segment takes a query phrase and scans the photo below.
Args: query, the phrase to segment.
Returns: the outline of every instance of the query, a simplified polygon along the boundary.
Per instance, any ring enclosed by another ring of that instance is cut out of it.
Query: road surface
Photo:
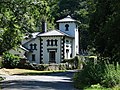
[[[46,75],[42,75],[28,76],[18,75],[8,76],[10,75],[6,76],[2,76],[6,78],[6,79],[1,82],[2,88],[2,90],[77,90],[73,87],[72,78],[74,71],[68,71],[63,73],[58,73]]]

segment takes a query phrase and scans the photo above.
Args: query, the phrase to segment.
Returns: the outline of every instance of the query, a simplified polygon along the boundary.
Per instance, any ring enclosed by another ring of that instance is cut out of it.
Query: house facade
[[[49,31],[43,30],[45,31],[41,33],[39,32],[33,33],[32,32],[31,37],[27,37],[26,35],[25,39],[22,42],[22,46],[28,50],[30,51],[28,52],[26,52],[25,55],[28,60],[32,63],[36,63],[39,64],[43,63],[47,64],[52,63],[57,63],[57,64],[62,62],[65,59],[69,59],[75,57],[78,53],[79,55],[79,37],[78,30],[77,21],[73,19],[69,16],[66,16],[68,17],[58,20],[57,22],[59,25],[59,30],[53,30]]]

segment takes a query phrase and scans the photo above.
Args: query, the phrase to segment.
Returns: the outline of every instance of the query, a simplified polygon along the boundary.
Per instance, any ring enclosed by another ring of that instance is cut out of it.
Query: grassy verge
[[[6,74],[11,75],[44,75],[54,73],[65,72],[65,70],[61,70],[51,71],[39,71],[35,70],[21,69],[7,69],[3,68],[5,69],[0,69],[0,74],[4,74],[2,73]]]
[[[107,88],[103,87],[99,84],[95,84],[97,85],[92,85],[89,87],[87,87],[83,90],[120,90],[120,87],[118,86],[112,87],[114,88]]]

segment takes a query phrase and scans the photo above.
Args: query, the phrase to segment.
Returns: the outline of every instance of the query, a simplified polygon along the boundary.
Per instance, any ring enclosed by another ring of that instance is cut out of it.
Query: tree
[[[35,1],[31,0],[0,0],[0,54],[1,54],[5,51],[11,49],[11,48],[16,46],[16,45],[20,44],[22,37],[23,34],[28,33],[34,32],[37,31],[42,31],[41,24],[42,26],[42,21],[46,19],[46,20],[48,23],[52,21],[52,16],[50,19],[50,8],[47,3],[46,1],[36,0]],[[49,25],[48,29],[50,27]]]
[[[90,26],[90,30],[89,30],[91,37],[91,42],[93,46],[94,48],[95,46],[96,52],[97,53],[102,57],[109,57],[111,62],[116,62],[114,63],[119,62],[120,64],[120,59],[119,61],[120,55],[120,47],[119,49],[120,41],[120,36],[119,38],[120,32],[120,24],[119,26],[120,20],[120,4],[119,0],[105,0],[107,1],[101,0],[97,0],[96,7],[96,11],[91,15]]]

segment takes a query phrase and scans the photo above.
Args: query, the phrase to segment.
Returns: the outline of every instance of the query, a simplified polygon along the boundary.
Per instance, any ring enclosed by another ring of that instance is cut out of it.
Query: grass
[[[84,89],[85,90],[120,90],[120,87],[117,87],[117,86],[113,88],[90,88],[92,87]]]
[[[112,88],[107,88],[103,87],[99,84],[95,84],[97,85],[91,85],[91,87],[87,87],[83,90],[120,90],[120,87],[118,86],[116,86]]]
[[[35,70],[21,69],[16,69],[18,68],[14,69],[7,69],[3,68],[1,69],[0,70],[0,74],[4,74],[5,76],[5,74],[10,75],[44,75],[52,73],[65,72],[65,70],[49,71],[39,71]]]

